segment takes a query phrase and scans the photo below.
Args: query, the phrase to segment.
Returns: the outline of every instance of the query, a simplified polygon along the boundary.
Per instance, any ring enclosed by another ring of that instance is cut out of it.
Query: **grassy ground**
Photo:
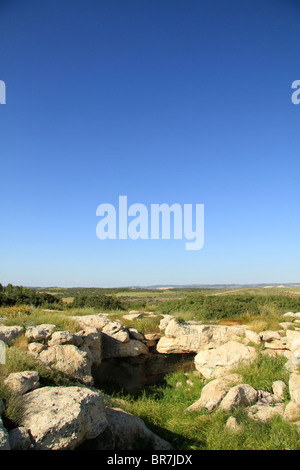
[[[178,450],[281,450],[285,449],[300,450],[300,431],[295,425],[286,422],[279,417],[274,418],[268,423],[256,422],[249,418],[244,411],[240,409],[233,412],[214,412],[210,414],[204,411],[187,412],[186,408],[199,399],[204,384],[203,379],[192,372],[185,374],[181,371],[168,375],[165,386],[155,387],[137,396],[133,396],[119,392],[115,397],[116,401],[122,399],[122,408],[144,420],[148,427],[154,432],[171,443]],[[245,367],[238,370],[244,378],[244,383],[248,383],[258,389],[270,390],[273,380],[283,380],[287,383],[287,375],[283,372],[282,359],[259,357],[253,367]],[[242,430],[237,433],[228,430],[225,426],[230,415],[236,417],[242,426]],[[286,399],[290,399],[287,394]]]

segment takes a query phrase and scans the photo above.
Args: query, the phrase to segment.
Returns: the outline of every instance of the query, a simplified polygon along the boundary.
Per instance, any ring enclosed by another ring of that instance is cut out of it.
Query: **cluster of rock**
[[[108,314],[100,314],[72,317],[82,329],[78,332],[60,331],[54,324],[45,324],[23,328],[19,326],[0,326],[0,340],[10,346],[20,335],[25,335],[28,341],[28,352],[46,367],[58,370],[78,380],[83,386],[61,387],[40,387],[38,372],[26,371],[9,375],[5,382],[14,394],[22,397],[22,424],[8,433],[0,420],[0,448],[73,449],[79,446],[90,445],[97,449],[133,449],[137,437],[154,449],[167,450],[171,448],[170,444],[153,434],[140,419],[108,404],[93,386],[94,380],[92,370],[104,361],[116,358],[137,358],[152,351],[159,355],[183,355],[193,353],[195,370],[209,382],[204,387],[198,401],[189,407],[188,412],[206,408],[209,412],[219,409],[228,410],[243,406],[251,418],[265,421],[277,413],[292,422],[300,422],[300,343],[299,314],[288,312],[278,331],[263,331],[257,334],[245,325],[233,326],[206,324],[192,321],[182,322],[169,315],[163,316],[159,326],[161,333],[145,335],[133,328],[126,328],[120,321],[111,321]],[[266,355],[283,355],[287,360],[285,367],[290,374],[289,385],[290,403],[284,403],[285,383],[277,381],[273,383],[273,393],[255,389],[248,384],[243,383],[241,376],[230,372],[241,363],[250,364],[257,356],[258,347]],[[132,311],[125,320],[135,320],[141,313]],[[239,428],[233,417],[228,422],[228,427]],[[0,416],[3,412],[3,404],[0,400]]]
[[[70,450],[88,445],[95,450],[133,450],[138,442],[142,441],[145,446],[157,450],[171,450],[172,446],[149,430],[141,419],[118,408],[114,408],[105,403],[105,399],[97,390],[83,386],[57,387],[45,387],[37,388],[39,379],[37,372],[24,372],[13,374],[7,378],[7,385],[20,388],[25,393],[20,397],[23,411],[19,426],[7,432],[0,417],[0,450]],[[4,408],[0,398],[0,415]]]

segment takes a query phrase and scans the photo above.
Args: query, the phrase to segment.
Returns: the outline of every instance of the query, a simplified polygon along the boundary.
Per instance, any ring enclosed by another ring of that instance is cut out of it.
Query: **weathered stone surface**
[[[22,395],[28,392],[28,391],[36,389],[40,386],[39,381],[39,374],[34,371],[22,371],[24,372],[11,373],[4,382],[14,394]]]
[[[210,413],[220,404],[222,400],[226,395],[230,388],[234,386],[242,381],[242,377],[238,374],[231,374],[211,381],[203,387],[201,394],[200,399],[189,407],[188,406],[187,411],[196,411],[202,408],[206,408]]]
[[[162,439],[149,430],[141,419],[120,409],[107,407],[107,416],[110,429],[111,429],[115,439],[115,450],[134,450],[142,447],[145,450],[171,450],[173,449],[170,443]]]
[[[273,417],[278,415],[282,416],[284,415],[285,405],[283,404],[278,404],[274,406],[270,405],[266,405],[256,404],[246,409],[246,411],[249,417],[255,420],[265,422],[269,421]]]
[[[293,325],[293,322],[283,322],[279,323],[279,324],[283,330],[286,330],[292,327],[293,327],[294,323]]]
[[[129,342],[130,340],[129,332],[121,322],[109,322],[103,327],[102,332],[103,333],[108,336],[112,337],[114,339],[123,343]]]
[[[285,383],[283,381],[279,380],[278,381],[274,381],[272,385],[272,389],[275,396],[281,399],[285,399],[284,398],[285,391],[287,387]]]
[[[203,374],[205,378],[210,379],[226,375],[230,372],[230,370],[236,367],[241,363],[250,363],[256,358],[256,350],[252,347],[233,341],[229,341],[223,345],[211,350],[203,350],[198,353],[195,358],[195,366],[197,370]]]
[[[87,385],[93,385],[93,380],[91,372],[91,361],[89,360],[88,353],[80,350],[80,349],[73,345],[56,345],[44,349],[39,355],[37,359],[47,366],[65,373],[79,379]]]
[[[160,339],[157,345],[157,352],[168,354],[198,352],[202,349],[214,348],[227,342],[234,339],[241,339],[245,332],[245,328],[238,326],[208,325],[201,324],[197,322],[192,322],[178,323],[175,319],[171,319],[168,324],[165,331],[165,336]]]
[[[220,404],[219,409],[226,411],[232,411],[238,407],[245,407],[250,406],[256,403],[258,394],[256,390],[251,386],[247,384],[242,384],[231,388],[223,399]]]
[[[0,325],[0,340],[9,345],[20,336],[22,335],[24,331],[23,327],[19,326],[6,326]]]
[[[300,405],[300,374],[299,372],[295,372],[291,374],[289,381],[289,390],[291,398],[292,402],[293,401],[298,405]]]
[[[80,346],[84,343],[82,337],[77,334],[73,334],[66,330],[67,331],[57,331],[52,334],[51,340],[47,341],[49,346],[58,345],[72,344],[76,346]]]
[[[163,315],[163,317],[160,322],[159,325],[159,329],[162,331],[164,331],[169,323],[174,317],[175,316],[169,315]]]
[[[259,336],[261,336],[262,340],[266,342],[270,342],[276,340],[280,340],[281,338],[281,336],[279,332],[277,331],[266,330],[259,333]]]
[[[31,445],[31,442],[30,435],[27,429],[23,427],[19,427],[12,429],[9,433],[9,438],[10,446],[11,450],[26,450],[30,449]]]
[[[9,435],[3,424],[1,417],[0,419],[0,450],[10,450]]]
[[[252,343],[258,345],[260,345],[262,341],[262,340],[261,336],[257,333],[251,330],[246,329],[248,330],[245,331],[245,335],[248,340]]]
[[[232,432],[241,432],[243,429],[243,427],[238,421],[235,417],[231,416],[232,417],[229,417],[226,423],[225,427]]]
[[[300,348],[300,331],[290,330],[286,330],[286,334],[287,344],[288,347],[292,352],[297,349]]]
[[[96,328],[101,330],[108,322],[109,324],[109,320],[106,314],[102,314],[101,313],[92,315],[74,316],[69,317],[74,320],[78,323],[80,327],[84,329],[84,328],[89,327]]]
[[[296,422],[300,420],[300,405],[292,401],[291,401],[286,405],[284,413],[284,419],[285,419],[291,422]]]
[[[53,332],[57,327],[53,324],[40,324],[42,325],[31,326],[27,327],[26,330],[25,335],[28,339],[29,341],[36,342],[46,340],[50,337]]]
[[[148,348],[143,342],[136,340],[130,340],[127,342],[123,343],[109,336],[102,334],[102,355],[103,359],[122,357],[134,357],[138,356],[142,354],[148,354]]]
[[[102,333],[98,329],[90,327],[86,327],[85,329],[75,334],[75,336],[83,342],[79,349],[87,353],[89,360],[91,364],[100,365],[102,358]]]
[[[28,344],[28,352],[33,355],[33,356],[37,358],[40,353],[45,349],[48,347],[40,343],[37,343],[33,342]]]
[[[104,405],[101,397],[99,393],[83,387],[43,387],[24,395],[23,402],[24,414],[22,420],[21,425],[29,430],[32,437],[34,450],[57,450],[74,449],[87,439],[94,439],[102,433],[108,424]]]

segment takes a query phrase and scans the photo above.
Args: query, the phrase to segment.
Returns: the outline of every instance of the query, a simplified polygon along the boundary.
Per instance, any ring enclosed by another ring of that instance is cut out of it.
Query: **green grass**
[[[281,450],[285,449],[300,450],[300,433],[296,426],[276,417],[267,423],[256,422],[249,418],[242,409],[231,412],[224,412],[216,411],[210,414],[204,411],[187,412],[186,409],[193,403],[199,399],[204,385],[203,379],[191,372],[186,375],[180,370],[167,376],[166,386],[154,387],[137,396],[120,393],[114,395],[114,399],[122,399],[122,408],[131,413],[140,417],[153,432],[170,442],[176,450]],[[251,366],[246,366],[238,371],[243,375],[245,383],[251,384],[259,389],[270,390],[271,383],[275,380],[287,380],[280,359],[274,360],[264,357],[264,362],[260,357],[254,365],[254,373]],[[224,426],[231,415],[236,416],[243,429],[237,433],[232,432]],[[191,380],[194,385],[190,386],[186,380]]]

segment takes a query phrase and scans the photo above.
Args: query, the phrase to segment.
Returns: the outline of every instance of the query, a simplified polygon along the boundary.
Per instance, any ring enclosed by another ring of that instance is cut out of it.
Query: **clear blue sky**
[[[5,81],[7,89],[6,105],[0,105],[1,210],[0,229],[0,282],[36,286],[121,286],[162,284],[300,282],[299,206],[300,142],[300,107],[291,103],[291,82],[300,79],[300,2],[295,0],[75,0],[0,0],[0,80]],[[184,240],[99,240],[96,236],[96,207],[102,203],[117,204],[119,195],[127,195],[129,204],[176,203],[205,204],[205,244],[201,251],[185,251]]]

